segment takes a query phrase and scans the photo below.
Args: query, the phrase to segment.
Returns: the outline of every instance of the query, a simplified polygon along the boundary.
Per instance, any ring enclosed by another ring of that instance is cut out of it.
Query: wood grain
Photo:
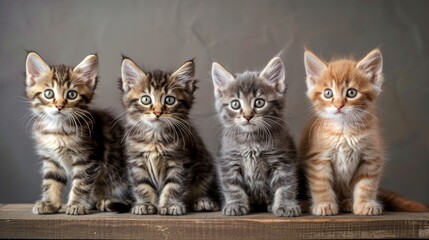
[[[381,216],[365,217],[348,214],[330,217],[319,217],[306,215],[296,218],[280,218],[268,213],[257,213],[240,217],[225,217],[220,212],[210,213],[193,213],[178,217],[153,215],[149,216],[138,216],[130,214],[100,213],[95,212],[89,215],[81,216],[68,216],[63,213],[48,215],[32,215],[31,210],[32,204],[5,204],[0,209],[0,238],[15,238],[26,239],[30,238],[57,239],[185,239],[295,239],[336,239],[365,238],[369,239],[382,238],[429,238],[429,213],[406,213],[388,212]]]

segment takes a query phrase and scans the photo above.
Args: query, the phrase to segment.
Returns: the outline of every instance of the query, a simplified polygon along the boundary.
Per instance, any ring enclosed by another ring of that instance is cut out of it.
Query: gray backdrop
[[[288,121],[297,140],[308,116],[309,103],[305,95],[303,56],[304,45],[327,59],[336,56],[351,56],[362,57],[373,48],[380,47],[384,56],[386,83],[378,106],[388,148],[389,160],[382,185],[415,199],[429,203],[428,181],[429,159],[429,109],[428,105],[429,35],[428,1],[215,1],[13,1],[0,1],[0,202],[33,202],[40,196],[40,161],[35,154],[29,130],[23,117],[28,110],[28,106],[22,98],[26,50],[36,50],[50,64],[77,65],[86,55],[97,52],[100,58],[100,80],[93,105],[110,108],[118,113],[122,112],[117,80],[120,76],[121,53],[127,55],[146,67],[174,69],[186,60],[195,57],[197,68],[196,74],[200,81],[192,116],[210,150],[215,153],[217,146],[217,121],[214,116],[213,89],[209,73],[212,60],[219,61],[234,72],[252,69],[261,69],[269,59],[280,52],[285,63],[289,88],[287,102]]]

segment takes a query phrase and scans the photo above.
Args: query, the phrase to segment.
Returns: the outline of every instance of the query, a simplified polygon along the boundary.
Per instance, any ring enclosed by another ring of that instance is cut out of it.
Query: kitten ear
[[[98,68],[98,58],[96,54],[91,54],[93,55],[89,55],[72,70],[76,73],[79,74],[82,79],[87,86],[93,89],[95,88],[97,82]]]
[[[215,92],[215,96],[222,96],[222,93],[225,89],[228,83],[233,81],[234,80],[234,76],[220,64],[213,61],[212,65],[212,69],[211,73]]]
[[[185,88],[191,92],[194,92],[195,88],[196,81],[194,77],[195,73],[195,66],[194,61],[195,60],[191,59],[182,64],[176,71],[171,74],[171,77],[184,86],[185,86]]]
[[[285,72],[285,68],[283,63],[281,59],[278,57],[273,57],[267,65],[262,71],[259,76],[260,77],[266,79],[270,84],[276,88],[277,92],[282,93],[284,93],[286,89],[285,76],[286,76]]]
[[[307,75],[306,79],[307,89],[310,90],[319,79],[327,68],[327,65],[321,60],[313,53],[307,50],[306,50],[304,55],[304,59],[306,74]]]
[[[50,68],[40,56],[35,52],[31,52],[27,54],[26,65],[26,86],[29,87],[34,85],[40,78],[43,75],[50,71]]]
[[[131,60],[132,59],[124,58],[122,62],[121,71],[122,84],[122,88],[124,92],[127,92],[141,81],[147,75]]]
[[[373,83],[379,88],[381,88],[383,81],[382,73],[382,69],[383,61],[381,53],[378,49],[374,49],[369,53],[360,61],[357,63],[356,68],[362,71],[371,81]]]

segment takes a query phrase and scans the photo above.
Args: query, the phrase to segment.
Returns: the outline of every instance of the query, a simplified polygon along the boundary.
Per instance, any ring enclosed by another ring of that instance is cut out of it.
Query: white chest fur
[[[338,138],[335,142],[334,147],[332,151],[332,157],[335,175],[336,180],[343,184],[349,184],[360,162],[361,156],[362,156],[361,152],[362,150],[359,145],[359,139],[354,136],[345,134]]]

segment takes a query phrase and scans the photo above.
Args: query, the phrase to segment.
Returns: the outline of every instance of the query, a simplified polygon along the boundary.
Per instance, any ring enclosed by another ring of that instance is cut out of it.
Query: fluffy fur
[[[216,185],[216,174],[213,159],[189,119],[189,113],[194,101],[194,93],[196,89],[194,75],[195,68],[193,60],[185,62],[179,69],[172,73],[159,70],[145,72],[138,67],[132,60],[125,58],[122,63],[122,76],[123,104],[126,109],[127,124],[125,137],[130,177],[132,182],[133,192],[136,202],[131,210],[133,214],[153,214],[158,213],[162,215],[184,215],[188,210],[201,211],[214,211],[218,209],[218,191]]]
[[[27,57],[26,66],[26,93],[30,102],[34,121],[33,130],[37,152],[43,160],[43,168],[42,199],[33,206],[33,214],[48,214],[58,212],[62,204],[62,193],[69,179],[72,183],[66,210],[66,214],[74,215],[87,214],[95,205],[100,212],[110,210],[109,205],[113,202],[126,204],[128,197],[128,182],[123,147],[120,143],[123,130],[119,123],[112,128],[114,118],[106,111],[88,109],[88,105],[93,97],[97,79],[98,60],[96,55],[89,55],[77,66],[73,68],[62,65],[49,67],[36,52],[30,52]]]
[[[222,211],[226,215],[245,215],[252,209],[261,207],[279,216],[289,217],[298,216],[301,212],[296,200],[297,183],[296,172],[296,151],[294,143],[286,126],[284,113],[286,85],[285,80],[285,70],[281,59],[276,57],[271,60],[262,72],[245,72],[234,76],[219,64],[213,62],[212,73],[216,102],[216,108],[224,129],[221,138],[221,144],[218,161],[225,204]]]
[[[375,108],[375,101],[380,93],[383,82],[382,67],[382,56],[379,50],[375,49],[360,61],[348,60],[343,59],[326,63],[309,51],[305,51],[305,59],[307,95],[311,101],[314,113],[302,136],[299,150],[309,185],[312,201],[311,212],[316,215],[336,215],[339,211],[350,212],[360,215],[378,215],[382,213],[382,204],[378,198],[379,184],[382,175],[385,159],[383,140]],[[389,194],[381,194],[382,199],[388,200]]]

